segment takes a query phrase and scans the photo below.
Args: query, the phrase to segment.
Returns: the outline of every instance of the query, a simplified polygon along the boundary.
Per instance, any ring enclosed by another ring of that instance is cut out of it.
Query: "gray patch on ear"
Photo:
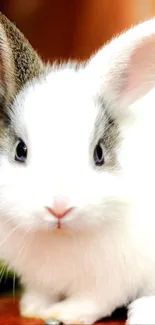
[[[113,169],[115,170],[119,168],[119,165],[117,159],[117,150],[120,139],[119,128],[117,121],[110,115],[108,109],[108,105],[106,105],[102,98],[98,97],[97,97],[95,101],[96,101],[96,106],[99,107],[99,111],[94,125],[94,129],[92,142],[92,146],[93,150],[100,140],[104,146],[104,150],[105,162],[102,168]]]

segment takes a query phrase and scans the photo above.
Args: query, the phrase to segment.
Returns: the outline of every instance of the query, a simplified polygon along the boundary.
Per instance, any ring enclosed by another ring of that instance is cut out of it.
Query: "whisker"
[[[1,271],[0,272],[0,283],[1,283],[6,269],[6,265],[4,264],[2,267]]]
[[[2,224],[5,225],[14,219],[14,216],[9,218]]]
[[[5,275],[4,286],[6,282],[8,277],[9,269],[6,265],[6,270]]]
[[[23,243],[21,247],[15,260],[14,261],[14,265],[16,264],[20,257],[25,247],[26,241],[27,243],[27,238],[26,238],[29,233],[31,230],[31,228],[29,228],[27,232],[24,234],[23,239]],[[15,300],[15,287],[16,275],[14,271],[13,278],[13,297]]]
[[[14,265],[15,265],[21,255],[21,254],[23,251],[25,247],[26,241],[27,243],[27,238],[26,238],[29,233],[31,230],[31,228],[29,228],[28,231],[27,230],[23,237],[23,242],[19,251],[15,260],[14,261]]]
[[[15,227],[13,229],[7,236],[0,244],[0,249],[2,247],[5,242],[6,244],[6,242],[11,236],[21,225],[21,223],[20,223]]]
[[[14,270],[13,275],[13,299],[15,303],[15,289],[16,275]]]

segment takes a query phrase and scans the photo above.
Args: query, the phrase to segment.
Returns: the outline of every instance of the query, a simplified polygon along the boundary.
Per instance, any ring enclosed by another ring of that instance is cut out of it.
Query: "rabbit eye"
[[[94,161],[96,166],[102,166],[104,163],[105,162],[104,157],[104,153],[103,146],[101,142],[99,142],[96,146],[94,152]]]
[[[19,162],[24,163],[26,161],[27,155],[27,147],[25,143],[21,140],[20,139],[16,146],[15,160]]]

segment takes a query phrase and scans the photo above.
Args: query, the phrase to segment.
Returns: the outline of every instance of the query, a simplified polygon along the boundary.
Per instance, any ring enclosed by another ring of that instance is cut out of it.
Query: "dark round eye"
[[[95,148],[94,153],[94,161],[96,166],[102,166],[104,163],[104,154],[103,147],[102,143],[98,143]]]
[[[20,140],[17,145],[16,148],[15,160],[19,162],[25,162],[25,161],[27,157],[27,148],[25,143],[21,140]]]

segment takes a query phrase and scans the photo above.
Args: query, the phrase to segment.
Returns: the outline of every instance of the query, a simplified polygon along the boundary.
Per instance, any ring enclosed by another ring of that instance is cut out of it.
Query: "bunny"
[[[151,19],[131,28],[115,38],[100,49],[85,63],[68,62],[63,64],[47,66],[38,60],[40,72],[25,82],[4,108],[3,101],[12,91],[13,72],[10,68],[12,58],[6,36],[2,34],[1,63],[1,101],[2,111],[0,135],[0,257],[20,276],[24,289],[20,304],[21,315],[28,317],[38,317],[46,320],[53,318],[67,324],[92,324],[103,317],[110,316],[115,309],[124,305],[128,307],[127,324],[155,324],[154,304],[155,300],[155,219],[154,194],[155,180],[155,150],[154,146],[155,132],[154,122],[155,116],[155,19]],[[7,49],[9,53],[6,60],[4,54]],[[11,79],[4,80],[8,73]],[[4,70],[4,62],[8,64]]]

